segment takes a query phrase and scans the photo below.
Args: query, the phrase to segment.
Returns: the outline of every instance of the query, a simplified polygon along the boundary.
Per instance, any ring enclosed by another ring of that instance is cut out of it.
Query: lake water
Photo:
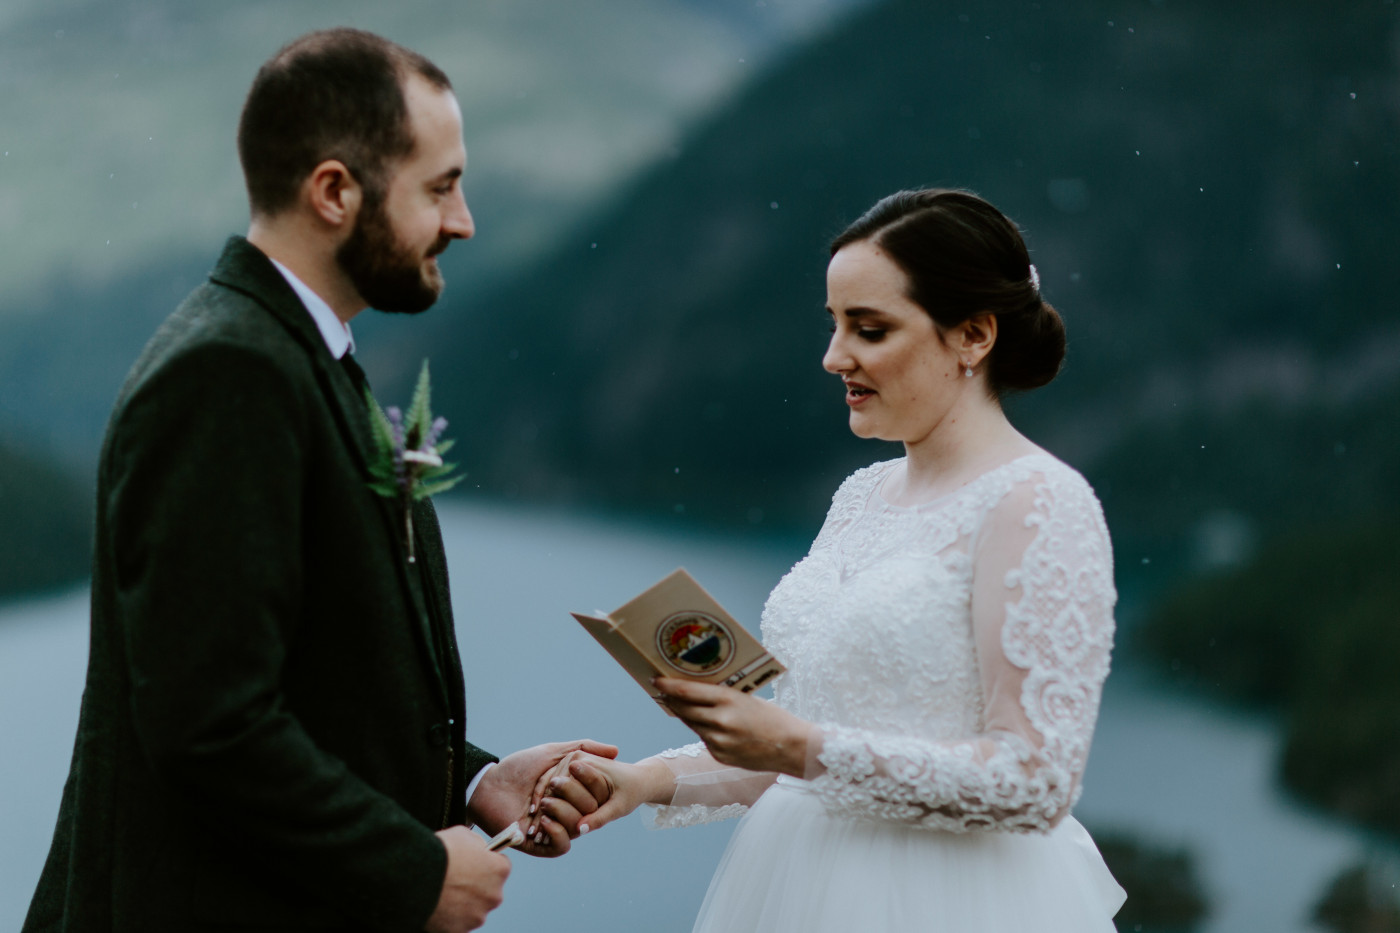
[[[756,620],[767,591],[805,550],[806,543],[723,537],[686,536],[618,522],[454,501],[442,509],[470,703],[469,736],[499,755],[539,742],[588,736],[618,744],[628,760],[690,741],[691,733],[660,713],[567,614],[567,610],[611,609],[677,566],[685,566],[742,620]],[[1092,828],[1110,827],[1193,850],[1214,906],[1207,933],[1305,933],[1311,907],[1334,874],[1370,850],[1363,833],[1297,807],[1279,792],[1272,774],[1280,736],[1268,719],[1240,716],[1162,691],[1130,670],[1111,676],[1077,817]],[[86,659],[87,593],[79,592],[0,607],[0,776],[0,930],[18,929],[45,856],[70,755]],[[504,906],[493,915],[487,929],[507,933],[561,928],[580,933],[624,930],[687,931],[733,823],[649,832],[636,815],[577,842],[571,855],[548,862],[517,855]]]

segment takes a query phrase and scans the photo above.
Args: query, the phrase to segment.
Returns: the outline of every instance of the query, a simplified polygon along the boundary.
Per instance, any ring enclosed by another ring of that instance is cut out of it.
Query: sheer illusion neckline
[[[928,500],[910,505],[899,505],[891,502],[884,496],[884,487],[896,467],[907,462],[907,456],[888,461],[885,468],[874,482],[869,499],[885,509],[896,512],[918,512],[929,510],[954,500],[1002,472],[1025,461],[1035,459],[1055,459],[1050,455],[1042,451],[1025,454],[991,467],[957,488]]]

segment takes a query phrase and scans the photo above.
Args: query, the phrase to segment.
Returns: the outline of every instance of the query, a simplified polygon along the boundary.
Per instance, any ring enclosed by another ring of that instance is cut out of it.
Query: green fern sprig
[[[410,562],[414,562],[412,523],[412,503],[449,490],[465,479],[465,474],[451,475],[457,464],[444,462],[443,456],[455,443],[450,440],[439,440],[448,423],[445,418],[433,418],[430,409],[431,392],[428,361],[424,360],[406,418],[397,407],[382,408],[367,389],[366,396],[376,454],[370,466],[370,489],[379,495],[400,500],[403,504],[405,544]]]

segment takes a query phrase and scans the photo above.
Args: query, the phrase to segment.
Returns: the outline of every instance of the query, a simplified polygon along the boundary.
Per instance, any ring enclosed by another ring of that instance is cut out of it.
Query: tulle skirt
[[[817,798],[797,784],[779,783],[770,788],[740,822],[712,881],[694,928],[695,933],[853,933],[914,933],[1113,933],[1112,916],[1126,899],[1084,828],[1069,817],[1047,836],[989,832],[956,834],[830,816]]]

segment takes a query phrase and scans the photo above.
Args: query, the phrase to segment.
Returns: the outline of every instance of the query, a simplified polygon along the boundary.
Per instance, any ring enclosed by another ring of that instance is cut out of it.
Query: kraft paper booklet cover
[[[678,569],[612,613],[571,614],[671,716],[649,680],[657,676],[680,677],[733,687],[749,693],[786,669],[782,664],[683,569]]]

